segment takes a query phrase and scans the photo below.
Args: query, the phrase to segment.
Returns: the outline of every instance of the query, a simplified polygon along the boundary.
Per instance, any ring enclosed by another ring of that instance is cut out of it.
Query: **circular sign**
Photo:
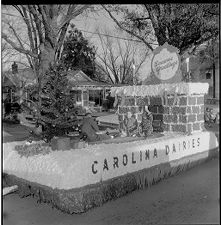
[[[178,49],[170,45],[167,44],[169,43],[165,43],[164,45],[159,47],[154,50],[153,55],[154,53],[151,63],[151,67],[154,74],[158,79],[162,81],[166,81],[173,78],[176,74],[177,72],[180,68],[180,58],[178,53]]]

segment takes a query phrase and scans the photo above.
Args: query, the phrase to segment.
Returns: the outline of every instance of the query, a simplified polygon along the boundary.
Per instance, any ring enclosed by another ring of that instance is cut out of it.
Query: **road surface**
[[[63,213],[56,209],[52,209],[50,205],[37,203],[33,197],[21,198],[16,194],[10,194],[3,199],[3,224],[6,225],[96,225],[129,225],[172,224],[220,224],[219,203],[219,176],[218,159],[214,159],[173,177],[171,177],[145,190],[138,190],[119,199],[108,202],[102,206],[93,209],[83,214],[75,214],[71,215]]]

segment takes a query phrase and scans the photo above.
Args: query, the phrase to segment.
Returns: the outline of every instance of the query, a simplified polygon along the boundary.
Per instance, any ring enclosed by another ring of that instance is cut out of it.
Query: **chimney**
[[[18,66],[15,61],[12,65],[12,73],[14,74],[18,73]]]

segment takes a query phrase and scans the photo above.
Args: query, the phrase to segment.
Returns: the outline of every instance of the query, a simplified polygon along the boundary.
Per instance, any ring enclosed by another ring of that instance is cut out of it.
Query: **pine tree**
[[[89,42],[83,36],[82,32],[77,29],[74,24],[71,24],[70,29],[64,42],[63,49],[61,56],[61,60],[64,64],[67,70],[71,69],[72,70],[81,70],[87,75],[94,80],[95,76],[95,48],[94,46],[90,46]]]
[[[73,128],[77,123],[77,110],[78,110],[75,106],[75,101],[74,97],[70,93],[70,87],[68,83],[67,74],[64,66],[60,64],[60,65],[51,66],[45,75],[43,88],[42,89],[43,96],[42,97],[42,104],[40,120],[39,122],[44,125],[43,133],[44,137],[45,137],[49,140],[55,136],[61,136],[65,134]]]

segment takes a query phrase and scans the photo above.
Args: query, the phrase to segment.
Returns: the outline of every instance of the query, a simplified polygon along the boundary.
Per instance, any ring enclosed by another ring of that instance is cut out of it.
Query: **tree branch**
[[[62,29],[62,28],[65,24],[70,22],[70,20],[81,14],[84,10],[90,7],[90,5],[85,5],[81,6],[81,8],[80,9],[76,9],[77,7],[77,5],[70,5],[68,9],[67,13],[60,26],[60,29]]]
[[[21,48],[24,49],[25,49],[22,43],[20,38],[13,27],[9,24],[9,28],[12,29],[13,32],[20,45]],[[32,66],[31,60],[29,55],[25,54],[26,57],[30,65],[31,68]]]
[[[138,21],[150,19],[149,15],[148,17],[136,18],[132,18],[132,17],[129,19],[134,20],[138,20]]]
[[[194,54],[194,52],[198,49],[196,48],[205,42],[211,40],[213,38],[218,36],[219,35],[219,31],[218,31],[214,34],[212,34],[206,38],[202,38],[198,41],[196,42],[198,43],[194,43],[191,47],[185,48],[180,50],[180,55],[182,55],[186,52],[188,52],[190,54]]]
[[[27,27],[28,31],[28,35],[30,43],[31,49],[34,49],[34,44],[33,39],[31,26],[27,18],[28,18],[27,12],[25,7],[21,6],[23,11],[24,16],[23,19]]]
[[[31,26],[29,22],[28,16],[27,13],[26,8],[22,6],[22,11],[23,9],[24,18],[23,16],[24,21],[26,24],[28,31],[28,35],[29,39],[32,52],[35,52],[33,53],[37,54],[37,51],[35,50],[33,38]],[[27,57],[28,59],[28,61],[32,69],[33,69],[33,64],[30,59],[31,58]],[[31,16],[30,19],[31,21]],[[34,28],[33,31],[34,33]]]
[[[95,64],[107,75],[113,85],[114,83],[114,82],[108,70],[107,71],[107,67],[106,69],[102,68],[104,67],[102,66],[98,63]],[[102,59],[98,54],[98,56],[102,61]]]
[[[55,40],[53,40],[54,34],[54,32],[52,28],[49,24],[49,21],[51,21],[51,18],[46,13],[47,10],[45,8],[46,6],[41,5],[37,5],[38,9],[42,16],[42,21],[45,33],[45,40],[47,40],[48,44],[49,42],[52,48],[56,46],[53,45],[55,44]]]
[[[138,73],[138,72],[145,61],[149,53],[147,50],[144,56],[139,63],[136,68],[135,74]]]
[[[131,31],[122,26],[118,21],[107,8],[103,5],[102,6],[112,19],[118,26],[120,28],[128,33],[133,36],[134,36],[140,40],[152,51],[153,51],[153,47],[143,38]]]
[[[21,9],[20,10],[19,6],[15,5],[11,5],[22,15],[23,18],[24,16]]]
[[[28,50],[23,49],[23,48],[16,45],[13,41],[9,39],[7,35],[3,32],[2,33],[2,38],[13,47],[13,48],[21,53],[29,55],[32,57],[37,58],[38,56],[39,55],[35,54]]]
[[[38,33],[39,38],[39,42],[42,43],[44,42],[43,32],[41,26],[41,21],[37,12],[35,8],[33,7],[35,6],[29,5],[28,4],[28,8],[31,14],[33,15],[36,26]]]
[[[110,65],[108,65],[107,56],[107,48],[103,45],[108,45],[105,43],[104,42],[99,32],[98,30],[98,32],[99,38],[101,42],[101,46],[102,46],[104,57],[99,56],[99,54],[97,54],[97,55],[104,64],[105,68],[106,68],[106,72],[110,79],[111,79],[112,83],[115,83],[112,78],[110,72],[109,74],[109,69],[112,73],[112,69]],[[108,37],[106,37],[106,38],[108,42]]]
[[[33,15],[29,12],[29,15],[31,23],[33,33],[34,39],[33,37],[34,41],[34,48],[33,49],[34,53],[37,53],[38,49],[38,39],[36,29],[34,25],[33,19]]]

